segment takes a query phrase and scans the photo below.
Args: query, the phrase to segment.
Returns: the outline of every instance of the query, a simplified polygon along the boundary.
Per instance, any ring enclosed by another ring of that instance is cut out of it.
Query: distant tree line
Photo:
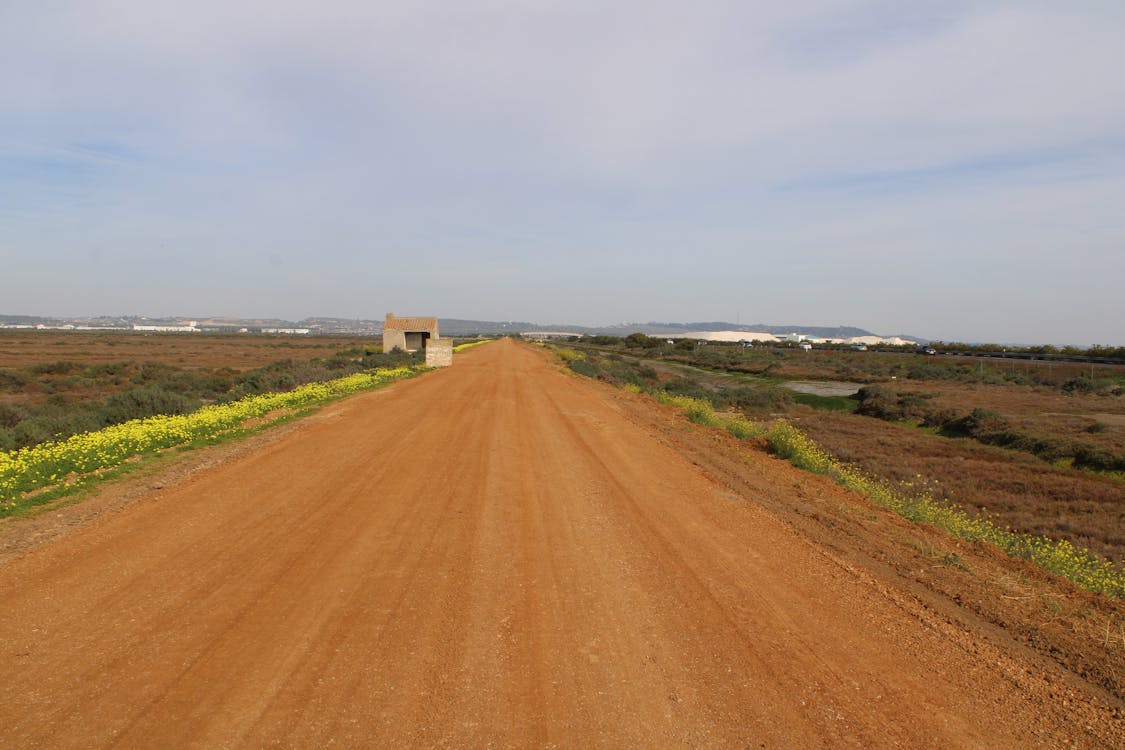
[[[1052,345],[1016,346],[993,344],[971,344],[959,342],[932,341],[930,345],[940,351],[957,351],[978,352],[982,354],[1009,353],[1103,358],[1125,361],[1125,346],[1111,346],[1095,345],[1086,348],[1074,346],[1057,347]]]

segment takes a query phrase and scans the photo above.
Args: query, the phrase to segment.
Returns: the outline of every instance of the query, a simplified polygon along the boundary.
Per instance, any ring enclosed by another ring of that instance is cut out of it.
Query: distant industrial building
[[[132,331],[155,332],[200,332],[201,329],[197,326],[197,321],[185,321],[181,324],[175,325],[158,325],[132,324]]]
[[[525,331],[520,334],[521,337],[536,340],[543,340],[559,338],[568,338],[573,337],[582,338],[584,334],[575,332],[555,331]]]

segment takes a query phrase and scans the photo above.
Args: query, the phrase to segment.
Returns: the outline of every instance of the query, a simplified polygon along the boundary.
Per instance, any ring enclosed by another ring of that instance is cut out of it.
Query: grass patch
[[[558,347],[551,347],[555,353],[563,362],[568,363],[575,361],[581,361],[586,359],[586,355],[573,349]]]
[[[768,429],[764,425],[747,419],[743,416],[717,412],[709,400],[698,398],[671,394],[658,390],[650,393],[657,401],[675,406],[681,410],[690,420],[696,423],[724,429],[739,439],[746,439],[767,435]]]
[[[791,398],[796,402],[818,409],[851,413],[855,413],[859,405],[856,399],[846,396],[825,396],[798,392],[792,394]]]

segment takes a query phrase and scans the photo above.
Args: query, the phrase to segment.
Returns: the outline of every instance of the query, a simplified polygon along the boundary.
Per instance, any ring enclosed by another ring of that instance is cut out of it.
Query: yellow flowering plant
[[[210,405],[185,415],[164,415],[132,420],[96,431],[75,435],[62,441],[45,443],[0,454],[0,517],[13,514],[25,508],[47,502],[63,494],[86,486],[135,457],[152,454],[165,449],[212,441],[243,429],[246,422],[281,411],[288,412],[314,406],[416,374],[421,368],[400,367],[354,374],[328,381],[305,384],[291,391],[250,396],[230,403]]]

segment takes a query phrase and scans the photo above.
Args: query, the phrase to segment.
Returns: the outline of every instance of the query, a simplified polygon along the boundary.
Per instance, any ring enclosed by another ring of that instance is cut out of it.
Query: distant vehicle
[[[916,354],[928,355],[932,356],[937,354],[936,350],[930,346],[919,346],[916,350]]]
[[[864,344],[861,343],[851,344],[851,350],[860,352],[867,351],[868,347]]]
[[[801,350],[805,351],[809,351],[813,348],[811,343],[805,342],[800,342],[798,345]]]

